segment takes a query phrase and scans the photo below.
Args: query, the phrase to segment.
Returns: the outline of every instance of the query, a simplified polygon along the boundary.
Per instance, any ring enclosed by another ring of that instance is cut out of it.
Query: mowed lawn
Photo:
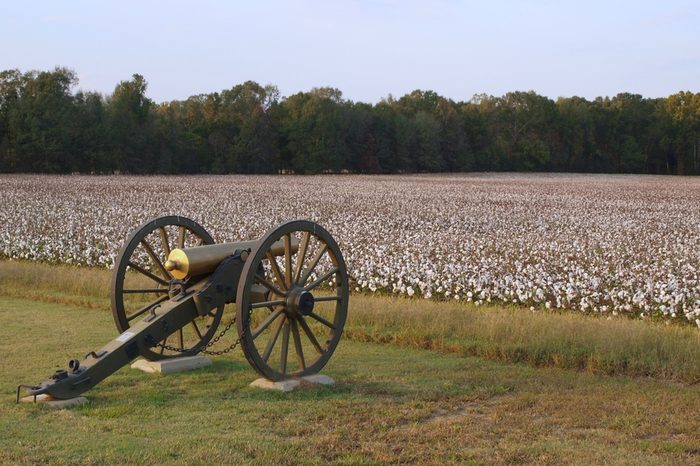
[[[286,395],[247,387],[257,376],[239,353],[215,359],[211,368],[165,376],[149,375],[126,367],[88,393],[89,405],[57,411],[30,404],[13,404],[16,383],[36,383],[72,358],[97,348],[117,334],[109,312],[15,298],[0,298],[0,337],[3,359],[0,376],[0,463],[68,464],[143,463],[182,464],[367,464],[401,462],[432,464],[461,463],[542,463],[691,464],[700,462],[700,387],[650,379],[605,376],[553,368],[536,368],[395,346],[343,341],[324,372],[338,381],[334,386],[306,388]]]

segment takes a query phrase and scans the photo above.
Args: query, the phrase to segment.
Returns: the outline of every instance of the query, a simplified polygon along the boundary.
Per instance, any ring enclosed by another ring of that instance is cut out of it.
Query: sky
[[[431,90],[458,101],[483,93],[499,96],[507,92],[533,90],[550,98],[577,96],[592,98],[626,92],[637,93],[647,97],[664,97],[682,90],[700,91],[700,2],[672,0],[657,1],[439,0],[278,1],[150,0],[132,1],[34,0],[27,2],[0,0],[0,69],[48,70],[60,65],[75,70],[80,81],[76,88],[110,94],[117,83],[138,72],[149,82],[147,94],[157,103],[227,89],[248,80],[277,85],[283,97],[322,86],[338,87],[346,99],[374,103],[390,94],[399,97],[416,89]]]

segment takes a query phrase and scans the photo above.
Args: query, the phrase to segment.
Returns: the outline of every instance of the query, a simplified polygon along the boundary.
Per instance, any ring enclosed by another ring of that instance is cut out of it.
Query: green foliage
[[[134,74],[131,81],[123,81],[118,84],[109,100],[108,111],[109,130],[108,139],[116,164],[116,169],[132,173],[151,173],[156,171],[157,157],[154,145],[153,102],[145,96],[147,84],[142,75]]]
[[[281,99],[276,87],[249,81],[226,90],[158,104],[146,97],[147,81],[139,74],[119,83],[108,97],[92,92],[71,92],[78,81],[74,71],[58,67],[52,71],[0,71],[0,172],[175,173],[379,173],[465,171],[560,171],[700,175],[700,93],[680,92],[663,99],[646,99],[639,95],[626,93],[590,101],[580,97],[550,99],[532,92],[510,92],[500,97],[478,95],[468,102],[455,102],[429,90],[416,90],[397,99],[391,96],[374,105],[347,101],[336,88],[317,88]]]

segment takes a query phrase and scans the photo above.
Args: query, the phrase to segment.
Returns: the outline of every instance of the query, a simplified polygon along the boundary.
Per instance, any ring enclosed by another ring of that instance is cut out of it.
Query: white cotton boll
[[[361,177],[338,180],[326,177],[294,178],[294,182],[276,184],[279,195],[270,195],[270,178],[253,176],[177,178],[184,191],[193,193],[192,200],[183,199],[173,213],[196,218],[220,242],[260,238],[265,231],[288,218],[303,217],[318,220],[331,229],[343,253],[356,290],[407,292],[408,285],[420,296],[511,303],[528,308],[534,303],[543,303],[545,308],[572,309],[672,318],[682,313],[692,323],[700,316],[700,292],[696,259],[700,232],[684,227],[700,223],[700,212],[688,207],[700,204],[700,194],[686,188],[688,180],[668,182],[662,189],[632,176],[609,183],[610,177],[566,175],[554,177],[535,175],[505,175],[489,175],[477,181],[478,189],[458,176],[442,179],[395,176],[378,181]],[[0,217],[13,220],[0,224],[0,254],[6,258],[112,267],[121,242],[136,225],[159,214],[173,182],[159,177],[134,178],[126,176],[118,179],[81,177],[28,177],[2,179]],[[55,231],[45,228],[58,219],[65,227]],[[240,199],[230,198],[232,186],[240,187]],[[663,211],[665,228],[658,228],[659,212]],[[313,207],[309,210],[308,193],[315,193]],[[349,207],[339,215],[337,204]],[[541,241],[544,232],[550,233],[546,242]],[[671,234],[682,229],[683,235]]]
[[[406,293],[409,295],[407,296],[412,296],[416,293],[415,292],[413,288],[409,286],[406,290]]]

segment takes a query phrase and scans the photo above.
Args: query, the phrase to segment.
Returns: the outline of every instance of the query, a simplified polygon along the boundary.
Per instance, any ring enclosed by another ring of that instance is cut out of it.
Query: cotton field
[[[356,289],[435,299],[463,300],[477,303],[514,303],[533,310],[556,308],[614,315],[625,313],[642,317],[661,316],[670,319],[686,319],[700,325],[700,179],[644,176],[491,174],[487,175],[266,177],[260,176],[140,177],[0,176],[0,256],[11,258],[110,267],[126,235],[147,219],[166,214],[181,214],[199,222],[220,242],[260,237],[268,229],[288,219],[307,218],[323,224],[339,242]]]

